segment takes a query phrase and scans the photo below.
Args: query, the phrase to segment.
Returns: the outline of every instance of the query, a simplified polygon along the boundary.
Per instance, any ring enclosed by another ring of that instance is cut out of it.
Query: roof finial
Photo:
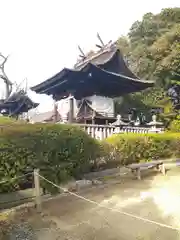
[[[98,32],[97,35],[97,37],[101,44],[101,45],[96,44],[97,47],[99,48],[103,48],[105,45],[100,36]]]
[[[80,56],[79,54],[80,57],[84,59],[86,57],[81,47],[78,45],[78,48],[81,54]]]

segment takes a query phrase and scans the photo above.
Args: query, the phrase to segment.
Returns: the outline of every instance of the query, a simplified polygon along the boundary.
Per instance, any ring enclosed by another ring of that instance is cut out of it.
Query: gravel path
[[[44,215],[38,215],[33,211],[24,217],[27,223],[22,221],[14,226],[9,237],[5,239],[16,240],[26,239],[29,240],[54,240],[58,239],[65,240],[93,240],[97,239],[110,240],[138,240],[148,240],[152,239],[163,240],[167,240],[171,239],[176,240],[180,240],[180,232],[162,227],[135,219],[121,214],[116,211],[111,211],[107,209],[84,201],[73,196],[67,196],[44,203],[43,208]],[[100,203],[104,206],[109,208],[113,208],[124,211],[165,224],[178,228],[180,224],[180,179],[179,170],[174,169],[167,172],[167,176],[157,175],[148,176],[141,181],[133,180],[127,177],[119,178],[119,184],[116,178],[116,184],[109,183],[104,186],[100,186],[97,188],[93,188],[82,193],[86,197]]]

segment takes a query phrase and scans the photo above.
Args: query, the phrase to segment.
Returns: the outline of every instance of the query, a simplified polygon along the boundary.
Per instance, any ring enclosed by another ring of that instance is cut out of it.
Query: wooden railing
[[[102,125],[84,124],[74,124],[78,126],[79,126],[85,130],[91,137],[102,140],[114,134],[119,133],[153,133],[151,132],[157,133],[161,133],[164,131],[163,128],[158,128],[154,127],[148,128],[150,127],[144,127],[126,126],[118,127],[110,125]]]

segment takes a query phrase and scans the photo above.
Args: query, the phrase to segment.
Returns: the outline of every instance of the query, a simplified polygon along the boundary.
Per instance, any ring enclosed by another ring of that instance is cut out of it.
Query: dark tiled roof
[[[37,85],[31,88],[34,91],[38,93],[52,95],[53,95],[56,100],[56,96],[67,96],[70,92],[78,99],[96,94],[99,95],[111,97],[117,97],[128,93],[140,91],[149,87],[152,87],[154,83],[153,81],[148,81],[140,80],[127,66],[119,49],[117,49],[116,44],[109,44],[102,49],[96,53],[92,54],[88,56],[76,63],[73,70],[65,68],[57,74],[44,82]]]
[[[1,100],[0,103],[0,110],[5,110],[6,113],[8,113],[13,116],[14,115],[18,115],[24,112],[28,112],[29,110],[34,108],[38,106],[39,104],[32,101],[26,94],[23,90],[21,90],[19,91],[14,93],[6,100]]]

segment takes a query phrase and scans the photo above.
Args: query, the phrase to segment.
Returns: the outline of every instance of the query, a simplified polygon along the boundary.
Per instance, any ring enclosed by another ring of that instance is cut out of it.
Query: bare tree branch
[[[2,53],[0,53],[0,57],[4,60],[3,61],[0,65],[0,70],[2,71],[2,75],[0,75],[0,77],[4,82],[6,86],[6,99],[9,97],[12,91],[12,85],[13,85],[11,81],[9,79],[5,72],[4,66],[5,68],[5,63],[6,63],[8,59],[8,55],[6,58]]]

